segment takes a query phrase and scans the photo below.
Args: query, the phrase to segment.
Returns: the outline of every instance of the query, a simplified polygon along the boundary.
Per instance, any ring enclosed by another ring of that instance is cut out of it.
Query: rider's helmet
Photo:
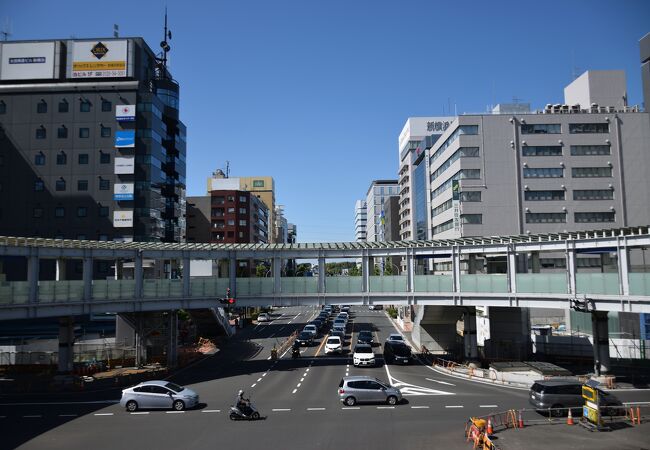
[[[243,396],[244,392],[244,391],[240,389],[238,392],[238,396]]]

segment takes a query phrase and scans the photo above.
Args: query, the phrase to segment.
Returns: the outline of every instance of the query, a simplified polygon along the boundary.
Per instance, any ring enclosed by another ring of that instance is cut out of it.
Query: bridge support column
[[[415,292],[414,282],[415,270],[414,258],[412,252],[409,252],[407,248],[406,261],[406,265],[407,287],[407,292]]]
[[[568,293],[575,295],[577,294],[576,289],[576,274],[577,270],[576,257],[576,253],[574,248],[567,248],[566,253],[566,261],[568,280]]]
[[[540,263],[540,257],[539,252],[531,252],[531,272],[534,273],[540,273],[541,266]]]
[[[318,259],[319,272],[318,273],[318,293],[322,294],[326,293],[326,260],[324,256],[319,256]]]
[[[38,255],[29,255],[27,263],[27,279],[29,287],[29,303],[36,303],[38,300],[38,289],[39,273],[40,263]]]
[[[230,293],[232,298],[236,298],[237,293],[236,290],[236,279],[237,273],[236,275],[237,265],[236,252],[229,252],[229,281]]]
[[[362,256],[362,292],[367,293],[369,292],[369,282],[370,270],[370,266],[369,262],[370,258],[366,252]]]
[[[135,289],[134,296],[138,299],[142,298],[143,294],[143,260],[141,251],[137,250],[134,259],[134,271]]]
[[[176,368],[178,361],[178,316],[176,310],[169,310],[168,338],[167,361],[167,368]]]
[[[190,297],[191,292],[190,291],[190,258],[184,256],[182,260],[182,274],[183,292],[183,296],[186,298]]]
[[[476,267],[477,263],[476,260],[476,254],[470,254],[468,260],[468,274],[476,274]]]
[[[476,313],[476,307],[466,307],[463,317],[464,321],[464,330],[463,334],[464,342],[464,356],[466,360],[477,360],[478,358],[477,336]]]
[[[608,373],[610,366],[609,344],[608,327],[608,318],[607,311],[591,311],[592,322],[593,338],[594,360],[594,371],[597,376]]]
[[[277,255],[272,258],[272,272],[274,283],[274,287],[273,291],[276,295],[281,293],[281,276],[282,260],[280,256]]]
[[[92,299],[92,290],[93,268],[93,258],[84,256],[82,263],[83,294],[83,298],[87,301]]]
[[[452,246],[452,272],[453,288],[453,292],[461,292],[461,285],[460,280],[461,272],[460,249],[458,246]]]
[[[142,313],[136,313],[135,324],[135,367],[142,367],[146,362],[146,353],[144,335],[143,322],[142,317]]]
[[[115,280],[119,280],[123,279],[123,261],[120,259],[116,259],[115,262],[114,278]]]
[[[74,321],[72,317],[67,317],[59,319],[59,331],[58,354],[58,373],[63,374],[71,373],[73,369],[74,355]]]
[[[617,249],[617,253],[618,269],[620,284],[620,294],[625,296],[629,296],[629,256],[628,249],[624,246],[618,246]]]
[[[508,249],[507,258],[508,287],[510,293],[516,293],[517,291],[516,285],[517,263],[517,256],[513,248],[509,247]]]
[[[63,258],[57,258],[56,261],[56,267],[55,280],[58,281],[62,281],[66,279],[66,260]]]

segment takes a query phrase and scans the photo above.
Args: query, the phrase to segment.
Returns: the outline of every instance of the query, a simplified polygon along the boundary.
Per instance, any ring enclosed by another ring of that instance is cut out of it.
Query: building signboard
[[[115,157],[114,174],[135,174],[135,158],[132,156],[128,157]]]
[[[462,228],[460,216],[460,184],[458,180],[452,180],[452,196],[453,218],[453,228],[456,233],[462,233]]]
[[[104,41],[74,41],[72,45],[72,67],[71,78],[104,78],[127,77],[127,66],[128,40],[106,40]]]
[[[133,227],[133,210],[124,210],[120,211],[114,211],[113,222],[113,226],[116,228],[126,228]]]
[[[116,121],[121,122],[128,122],[135,121],[136,105],[116,105]]]
[[[41,79],[51,79],[55,78],[55,42],[44,42],[42,43],[2,43],[1,47],[0,80],[18,80]]]
[[[114,188],[114,201],[129,201],[134,200],[134,183],[115,183]]]
[[[115,133],[115,148],[131,148],[135,147],[135,130],[117,130]]]

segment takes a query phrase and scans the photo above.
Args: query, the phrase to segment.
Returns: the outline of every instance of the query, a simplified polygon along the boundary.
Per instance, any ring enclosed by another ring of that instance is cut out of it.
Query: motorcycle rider
[[[250,415],[251,411],[250,404],[250,399],[244,397],[244,391],[240,389],[238,392],[236,399],[236,407],[240,410],[242,414],[246,416]]]
[[[296,358],[300,356],[300,344],[296,341],[294,341],[292,348],[292,357]]]

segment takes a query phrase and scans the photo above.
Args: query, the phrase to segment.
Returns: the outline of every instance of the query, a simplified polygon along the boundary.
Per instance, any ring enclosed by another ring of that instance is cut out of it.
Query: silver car
[[[154,380],[144,382],[132,387],[123,390],[120,405],[130,412],[133,412],[139,409],[172,409],[176,411],[180,411],[197,406],[199,402],[199,397],[197,393],[189,388],[185,388],[174,383],[162,380]]]
[[[402,395],[400,390],[375,378],[367,376],[348,376],[341,379],[338,390],[338,394],[339,400],[348,406],[352,406],[359,402],[369,402],[386,403],[390,405],[394,405],[402,401]]]

